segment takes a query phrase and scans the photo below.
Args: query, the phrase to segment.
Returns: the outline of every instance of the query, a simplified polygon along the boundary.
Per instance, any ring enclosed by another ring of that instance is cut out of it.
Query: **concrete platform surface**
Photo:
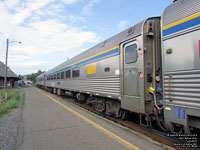
[[[17,150],[122,150],[126,149],[147,150],[157,150],[170,149],[167,146],[157,143],[146,137],[119,125],[116,124],[106,119],[96,115],[66,101],[57,96],[36,88],[32,87],[22,88],[21,90],[25,91],[25,102],[23,112],[23,133],[19,140],[21,143],[17,148]]]

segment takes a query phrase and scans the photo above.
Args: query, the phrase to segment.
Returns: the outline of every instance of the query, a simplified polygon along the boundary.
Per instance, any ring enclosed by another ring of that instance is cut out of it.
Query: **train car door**
[[[139,110],[139,104],[140,100],[139,93],[139,63],[138,59],[137,54],[138,45],[136,41],[131,42],[127,43],[126,43],[122,45],[121,49],[122,49],[122,64],[123,79],[122,79],[123,81],[122,86],[123,84],[122,95],[123,95],[122,102],[121,101],[122,108],[127,109],[131,111],[138,112]]]

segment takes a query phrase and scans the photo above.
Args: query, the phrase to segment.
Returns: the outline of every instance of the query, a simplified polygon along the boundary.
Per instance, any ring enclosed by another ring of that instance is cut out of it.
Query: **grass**
[[[0,119],[5,113],[6,115],[9,111],[9,110],[17,107],[20,99],[20,96],[19,91],[9,90],[7,90],[7,94],[8,96],[7,100],[0,102]],[[5,92],[6,91],[2,90],[0,92],[0,99],[4,99],[5,97]]]

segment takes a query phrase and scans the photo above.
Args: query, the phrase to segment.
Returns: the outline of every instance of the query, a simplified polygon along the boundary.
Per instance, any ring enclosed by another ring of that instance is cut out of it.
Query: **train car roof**
[[[43,73],[36,77],[36,79],[43,78],[43,77],[46,72]]]
[[[70,59],[59,65],[48,71],[47,70],[47,74],[51,73],[56,70],[63,67],[74,63],[78,61],[89,57],[99,53],[117,46],[119,46],[120,43],[127,40],[128,39],[133,38],[137,36],[141,35],[142,31],[143,23],[147,20],[143,20],[135,25],[119,33],[104,41],[89,49],[81,53]]]
[[[198,13],[200,10],[200,0],[177,0],[177,1],[168,6],[164,11],[162,15],[162,21],[163,27],[171,24],[178,21],[190,16],[195,13]]]

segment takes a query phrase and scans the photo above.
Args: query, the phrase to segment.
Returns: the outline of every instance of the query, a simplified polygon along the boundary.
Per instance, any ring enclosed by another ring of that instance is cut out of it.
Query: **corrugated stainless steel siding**
[[[164,93],[165,103],[169,105],[176,105],[180,106],[193,108],[200,109],[200,70],[198,71],[189,71],[185,72],[169,73],[165,73],[164,76]]]
[[[44,85],[44,81],[37,81],[36,84],[39,85]]]
[[[119,97],[120,95],[120,77],[118,76],[113,76],[115,77],[97,78],[92,78],[82,79],[72,80],[66,81],[64,85],[62,88],[66,89],[70,89],[72,90],[88,92],[92,93],[96,93],[100,95],[105,96]]]
[[[163,26],[165,26],[180,20],[190,16],[196,13],[200,12],[200,0],[179,0],[179,2],[177,2],[171,5],[167,8],[165,10],[163,16]]]

